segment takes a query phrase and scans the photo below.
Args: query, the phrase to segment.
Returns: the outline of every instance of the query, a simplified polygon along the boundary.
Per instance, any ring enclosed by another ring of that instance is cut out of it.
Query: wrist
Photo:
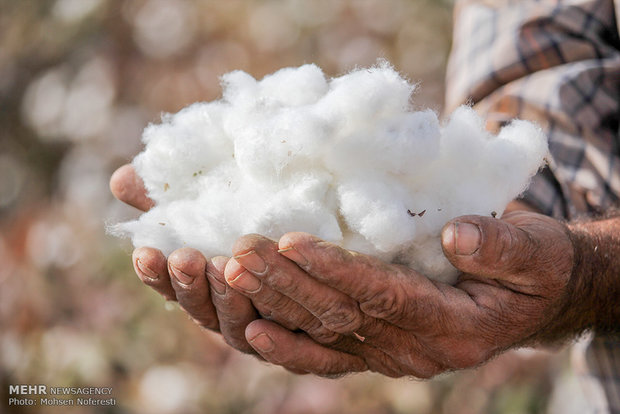
[[[545,311],[544,323],[539,327],[536,334],[525,341],[527,345],[557,345],[574,338],[594,325],[595,318],[592,304],[589,300],[596,295],[592,292],[591,273],[590,265],[586,259],[589,246],[589,239],[579,229],[574,229],[571,225],[558,222],[564,228],[565,236],[569,241],[564,247],[563,255],[568,262],[563,275],[556,275],[564,280],[564,286],[555,298],[550,301]],[[556,263],[549,263],[546,269],[541,269],[540,278],[553,277],[558,270]],[[546,271],[552,271],[549,275]]]
[[[590,328],[597,333],[620,333],[620,306],[616,303],[620,294],[620,244],[618,238],[618,218],[602,220],[580,221],[568,224],[569,236],[572,242],[574,250],[573,268],[567,291],[568,297],[568,306],[576,309],[579,314],[574,316],[577,333]]]

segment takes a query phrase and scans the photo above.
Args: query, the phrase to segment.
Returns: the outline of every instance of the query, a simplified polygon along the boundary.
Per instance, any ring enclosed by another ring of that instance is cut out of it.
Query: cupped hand
[[[463,272],[456,287],[434,282],[408,268],[384,263],[376,259],[345,250],[302,233],[291,233],[281,238],[279,244],[258,235],[245,236],[238,241],[233,251],[235,258],[218,257],[207,260],[196,249],[180,249],[166,258],[160,251],[150,248],[135,249],[133,260],[136,272],[143,281],[168,299],[178,300],[182,308],[201,326],[220,331],[232,346],[246,352],[255,349],[264,358],[297,373],[309,372],[329,376],[370,369],[391,376],[413,375],[419,377],[429,377],[443,371],[476,365],[505,349],[518,345],[556,338],[567,300],[573,253],[571,242],[564,225],[547,217],[529,213],[511,213],[500,220],[475,216],[461,217],[447,224],[443,233],[444,252],[450,261]],[[132,166],[123,166],[112,176],[110,187],[117,198],[143,211],[154,206]]]
[[[290,299],[313,315],[333,335],[291,332],[267,320],[255,320],[246,329],[247,340],[267,361],[320,375],[336,375],[368,369],[392,376],[410,375],[427,378],[445,371],[475,366],[484,362],[496,354],[512,347],[559,339],[570,302],[574,249],[566,226],[552,218],[529,212],[513,212],[499,219],[477,216],[462,216],[447,223],[442,232],[442,243],[445,255],[462,273],[455,286],[435,282],[406,267],[384,263],[378,259],[346,250],[305,233],[288,233],[280,239],[277,249],[258,236],[246,236],[238,241],[234,250],[234,266],[247,270],[230,271],[231,259],[224,272],[230,286],[253,298],[264,289]],[[244,290],[240,284],[241,279],[253,289]],[[245,278],[234,278],[242,273]]]
[[[236,278],[239,287],[243,277],[241,269],[237,262],[226,257],[218,257],[207,259],[197,250],[189,248],[181,248],[170,254],[168,258],[159,250],[149,247],[140,247],[133,251],[133,263],[135,272],[144,283],[155,290],[168,300],[177,300],[184,311],[199,325],[205,328],[221,332],[226,342],[242,352],[256,353],[246,340],[245,331],[250,322],[264,318],[292,331],[303,330],[311,333],[317,337],[334,336],[318,320],[299,304],[265,286],[260,291],[252,292],[252,288],[246,289],[244,295],[229,287],[224,276],[225,269]],[[147,211],[155,205],[149,197],[142,181],[131,165],[125,165],[117,170],[111,177],[110,188],[115,197],[124,202],[143,211]],[[291,365],[285,368],[297,373],[307,373]],[[262,238],[270,245],[276,247],[276,242]],[[248,298],[247,291],[254,293]]]
[[[182,248],[175,251],[166,258],[160,250],[149,247],[141,247],[134,250],[133,255],[134,270],[144,284],[152,288],[168,300],[177,300],[181,308],[201,327],[220,332],[228,344],[243,352],[256,353],[248,343],[245,336],[246,327],[253,321],[264,318],[292,331],[304,330],[318,337],[334,336],[318,320],[299,304],[265,286],[248,297],[247,291],[252,291],[251,287],[245,291],[246,296],[229,287],[224,276],[225,269],[238,279],[237,287],[243,278],[241,269],[237,262],[222,256],[207,259],[197,250],[190,248]],[[153,208],[154,203],[148,196],[142,180],[131,165],[125,165],[117,170],[111,177],[110,188],[115,197],[124,202],[143,211]],[[299,374],[307,372],[292,365],[284,367]],[[262,238],[270,245],[276,247],[276,242]]]
[[[144,284],[152,288],[168,300],[178,301],[181,308],[199,325],[205,328],[221,332],[225,340],[235,348],[244,352],[255,352],[246,341],[244,333],[246,326],[260,316],[249,299],[234,290],[227,287],[223,273],[229,258],[225,257],[218,257],[207,259],[196,249],[184,248],[175,251],[166,258],[160,250],[148,247],[141,247],[134,250],[132,257],[135,272]],[[116,170],[110,181],[110,189],[116,198],[145,212],[154,206],[153,200],[149,199],[143,183],[131,165],[125,165]]]

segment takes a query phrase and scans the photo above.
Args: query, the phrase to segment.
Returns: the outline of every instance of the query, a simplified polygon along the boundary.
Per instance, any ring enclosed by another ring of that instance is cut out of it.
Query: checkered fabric
[[[546,214],[559,218],[571,219],[584,214],[595,214],[620,205],[620,43],[618,20],[620,13],[620,0],[456,0],[453,48],[448,67],[446,105],[448,111],[465,102],[471,103],[487,120],[489,129],[495,130],[514,117],[536,121],[548,134],[551,157],[549,165],[534,178],[523,199]],[[620,413],[620,341],[598,336],[592,340],[586,355],[590,374],[599,379],[608,401],[597,405],[600,412]]]

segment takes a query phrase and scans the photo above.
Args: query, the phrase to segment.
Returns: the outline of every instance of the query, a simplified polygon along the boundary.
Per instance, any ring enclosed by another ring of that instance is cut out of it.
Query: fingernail
[[[250,340],[250,343],[253,347],[262,352],[271,352],[274,348],[274,343],[272,339],[265,333],[261,333],[254,338]]]
[[[159,274],[154,271],[140,261],[140,259],[136,259],[136,265],[138,269],[142,274],[145,277],[153,281],[159,279]]]
[[[282,249],[278,250],[278,254],[279,253],[283,255],[289,259],[297,263],[298,265],[303,266],[307,265],[309,263],[307,259],[293,247],[289,247]]]
[[[231,285],[244,291],[248,293],[256,293],[261,287],[261,281],[247,271],[242,271],[238,276],[233,279],[228,281]]]
[[[481,233],[479,227],[474,224],[463,222],[464,223],[455,222],[454,227],[454,237],[455,253],[458,255],[472,255],[479,249],[481,242]]]
[[[262,258],[253,250],[252,250],[244,254],[236,256],[234,256],[234,259],[245,268],[256,274],[260,275],[264,274],[267,269],[267,266]]]
[[[207,271],[206,274],[209,280],[211,286],[215,291],[216,293],[220,295],[224,295],[226,292],[226,284],[217,277],[212,273]]]
[[[187,274],[183,272],[171,265],[169,267],[171,272],[173,275],[177,280],[177,281],[183,285],[189,285],[193,283],[194,279],[194,277]]]

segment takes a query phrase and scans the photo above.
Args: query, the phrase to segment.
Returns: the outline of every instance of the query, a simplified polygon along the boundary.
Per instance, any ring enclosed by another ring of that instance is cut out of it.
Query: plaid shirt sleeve
[[[529,119],[538,123],[548,135],[551,158],[549,165],[534,177],[529,188],[520,198],[552,217],[570,219],[582,214],[598,213],[620,205],[620,44],[618,25],[619,0],[456,0],[453,48],[448,67],[446,105],[449,112],[462,103],[471,103],[487,120],[488,129],[495,130],[513,118]],[[587,358],[591,372],[599,378],[607,396],[606,408],[602,412],[620,413],[620,341],[596,336],[590,346]]]
[[[455,5],[456,18],[453,51],[448,68],[446,107],[450,110],[464,102],[471,102],[488,120],[489,128],[495,129],[515,117],[536,121],[548,133],[551,156],[550,166],[535,178],[523,198],[546,214],[556,217],[571,218],[579,214],[601,211],[618,204],[620,193],[620,169],[618,132],[620,88],[620,47],[613,0],[551,1],[518,0],[478,1],[464,0]]]

